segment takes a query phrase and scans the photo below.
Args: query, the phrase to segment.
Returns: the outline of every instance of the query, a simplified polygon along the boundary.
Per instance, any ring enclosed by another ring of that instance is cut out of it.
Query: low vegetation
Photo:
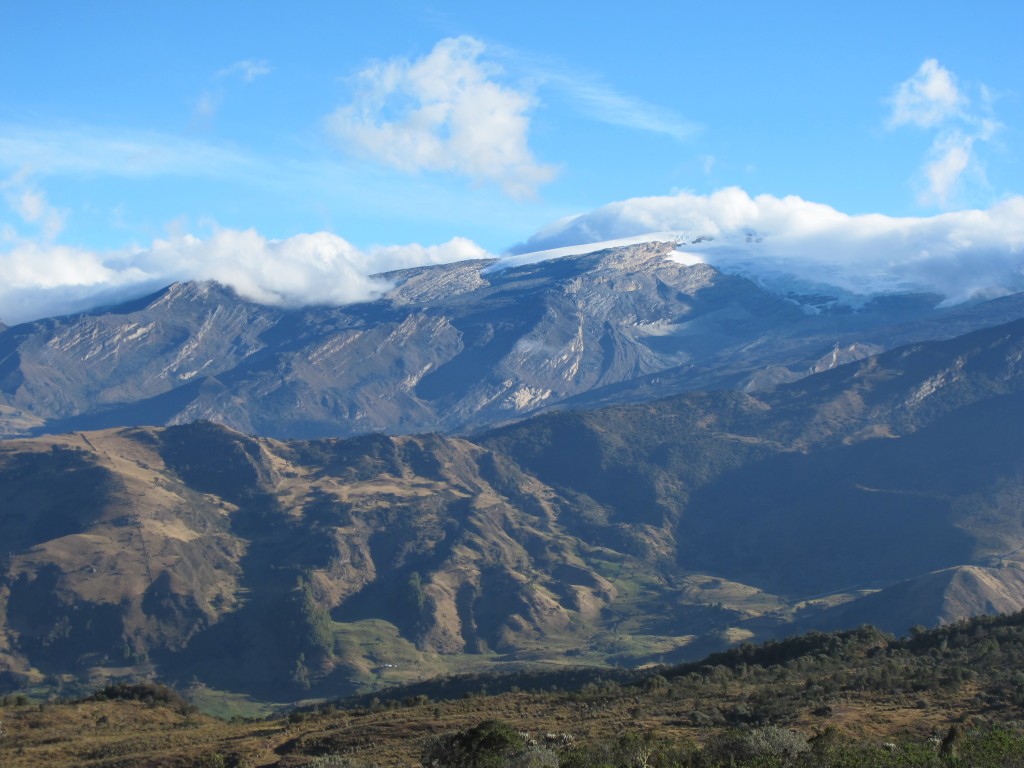
[[[932,630],[917,628],[900,640],[871,627],[836,633],[815,633],[759,645],[744,645],[691,664],[638,670],[553,670],[505,675],[452,677],[384,691],[373,697],[324,702],[268,718],[220,720],[197,712],[179,693],[159,685],[113,684],[85,699],[40,701],[15,692],[0,700],[0,764],[7,766],[364,766],[414,765],[443,767],[558,766],[565,768],[717,767],[800,768],[1024,766],[1024,613],[972,619]]]

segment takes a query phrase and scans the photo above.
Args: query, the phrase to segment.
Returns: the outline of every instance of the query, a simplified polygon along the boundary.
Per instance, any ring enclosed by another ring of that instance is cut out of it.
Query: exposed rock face
[[[699,388],[737,387],[756,392],[909,341],[947,337],[1003,320],[1019,308],[1017,298],[975,307],[940,311],[919,296],[878,300],[855,312],[770,293],[743,278],[725,275],[706,265],[684,266],[667,258],[671,245],[651,243],[505,269],[490,261],[465,262],[387,274],[396,287],[385,298],[368,304],[288,310],[251,304],[215,284],[176,284],[154,295],[118,307],[0,329],[0,437],[122,426],[213,420],[247,433],[283,437],[343,436],[378,431],[394,434],[426,432],[461,433],[518,419],[545,409],[641,401]]]

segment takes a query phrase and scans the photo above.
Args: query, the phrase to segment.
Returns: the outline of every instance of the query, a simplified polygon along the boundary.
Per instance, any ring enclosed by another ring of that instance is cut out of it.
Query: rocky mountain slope
[[[1019,296],[972,306],[936,309],[937,296],[882,296],[855,310],[826,295],[779,296],[744,278],[723,274],[708,265],[686,266],[670,259],[673,245],[655,242],[506,268],[496,261],[463,262],[387,274],[395,289],[379,301],[336,308],[318,307],[288,310],[254,304],[215,284],[177,284],[133,303],[0,329],[0,435],[8,437],[120,426],[179,424],[208,419],[244,432],[282,438],[341,436],[380,431],[392,434],[429,432],[464,433],[560,406],[584,407],[646,400],[688,390],[728,387],[759,390],[911,341],[949,337],[1021,316]]]
[[[693,657],[743,638],[785,634],[802,625],[829,627],[871,621],[902,632],[909,623],[937,623],[974,611],[1010,607],[1019,587],[1024,531],[1019,512],[1024,490],[1024,320],[948,340],[902,347],[764,392],[692,392],[653,402],[542,415],[467,439],[434,435],[294,441],[256,438],[208,422],[161,428],[124,428],[0,442],[0,539],[6,546],[0,601],[0,662],[8,680],[49,680],[53,685],[148,673],[276,698],[347,690],[505,663],[628,664]]]

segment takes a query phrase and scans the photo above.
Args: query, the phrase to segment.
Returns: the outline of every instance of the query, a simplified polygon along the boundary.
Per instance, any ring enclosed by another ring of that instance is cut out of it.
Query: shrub
[[[504,768],[509,765],[542,766],[551,764],[542,762],[531,762],[530,748],[534,746],[528,740],[526,736],[518,732],[509,724],[496,720],[487,720],[470,729],[454,734],[448,734],[435,738],[424,751],[421,762],[430,768]],[[527,760],[521,763],[512,763],[513,758]]]
[[[775,726],[767,726],[751,729],[729,730],[709,741],[706,747],[706,756],[715,762],[727,765],[739,763],[766,761],[773,759],[792,759],[810,750],[807,739],[799,733]]]

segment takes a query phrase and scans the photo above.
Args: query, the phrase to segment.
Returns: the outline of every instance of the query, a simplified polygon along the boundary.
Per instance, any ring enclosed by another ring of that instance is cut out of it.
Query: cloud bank
[[[482,42],[466,36],[441,40],[428,55],[416,60],[395,59],[373,65],[359,73],[357,98],[350,104],[340,108],[327,118],[327,128],[345,147],[408,173],[423,170],[458,174],[477,182],[495,182],[513,197],[531,197],[539,186],[555,177],[555,168],[538,163],[528,146],[529,112],[534,103],[529,93],[499,82],[500,68],[482,58],[486,49]]]
[[[188,234],[155,241],[147,248],[101,253],[61,245],[16,239],[0,252],[0,319],[9,324],[75,311],[139,295],[177,280],[215,280],[233,288],[243,297],[264,304],[289,307],[320,304],[337,305],[376,299],[392,286],[387,280],[373,276],[391,270],[484,257],[487,252],[471,241],[460,237],[439,245],[380,246],[362,250],[332,233],[301,234],[282,240],[270,240],[255,231],[223,229],[203,239]]]
[[[1011,197],[986,210],[968,210],[905,219],[876,214],[852,216],[798,197],[752,196],[740,188],[727,188],[709,195],[683,194],[622,200],[555,223],[516,248],[504,261],[508,266],[589,250],[575,246],[632,238],[634,242],[650,239],[649,233],[665,233],[679,242],[680,259],[687,263],[706,262],[782,290],[830,288],[850,300],[880,292],[919,291],[942,294],[948,303],[1024,291],[1024,196]],[[219,229],[204,237],[182,234],[154,241],[146,247],[100,252],[59,244],[43,237],[47,217],[59,215],[30,183],[9,181],[3,191],[10,207],[40,231],[32,238],[23,237],[9,227],[0,232],[0,318],[8,324],[80,310],[137,296],[177,280],[217,280],[251,300],[275,306],[336,305],[376,299],[391,287],[379,274],[392,270],[489,256],[479,245],[461,237],[433,247],[415,244],[358,248],[335,234],[321,232],[272,241],[254,230]]]
[[[682,251],[692,258],[771,283],[797,279],[807,283],[832,286],[856,295],[908,290],[940,293],[951,303],[1024,290],[1024,196],[1011,197],[986,210],[967,210],[926,217],[893,217],[877,214],[852,216],[794,196],[750,195],[740,188],[727,188],[709,195],[682,193],[671,196],[636,198],[614,203],[551,225],[511,251],[517,254],[632,237],[646,233],[679,233]]]

